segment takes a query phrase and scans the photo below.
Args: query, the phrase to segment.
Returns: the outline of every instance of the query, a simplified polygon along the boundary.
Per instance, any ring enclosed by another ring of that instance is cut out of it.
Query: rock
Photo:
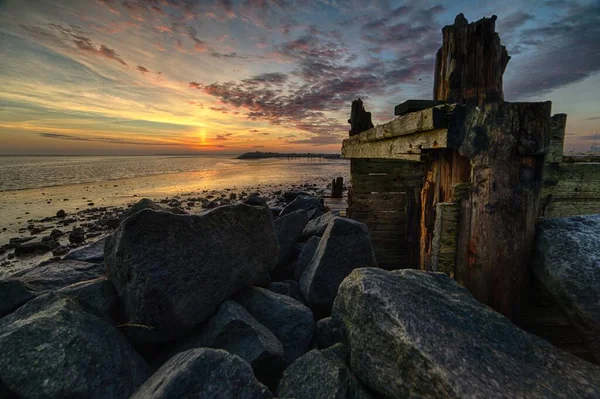
[[[13,393],[24,398],[80,398],[84,397],[103,398],[128,398],[147,378],[149,374],[148,366],[115,328],[83,310],[73,299],[56,294],[50,293],[34,299],[0,321],[0,380]]]
[[[51,240],[47,240],[35,242],[28,242],[21,244],[16,244],[14,251],[15,255],[18,256],[28,255],[35,254],[43,254],[51,251],[60,245],[54,240],[50,239]]]
[[[93,263],[100,263],[104,261],[104,248],[107,237],[105,237],[91,244],[73,251],[64,257],[64,260],[75,260]]]
[[[254,193],[245,200],[244,203],[248,205],[259,206],[267,206],[265,199],[261,198],[260,194],[256,193]]]
[[[85,233],[83,228],[79,227],[74,229],[73,229],[69,235],[69,242],[77,244],[85,241]]]
[[[445,274],[410,270],[386,271],[374,268],[355,269],[340,286],[331,318],[343,328],[346,341],[350,348],[350,367],[361,382],[385,398],[410,397],[447,398],[469,397],[494,398],[600,397],[600,368],[556,348],[547,342],[519,329],[503,316],[477,301],[470,293]]]
[[[60,261],[58,262],[50,262],[44,265],[26,269],[9,276],[12,279],[17,278],[25,283],[38,293],[43,293],[60,289],[69,285],[84,281],[95,279],[104,275],[104,266],[101,264],[95,264],[77,261]]]
[[[168,361],[141,386],[130,399],[154,399],[205,398],[223,398],[254,399],[271,398],[272,395],[267,388],[256,380],[249,365],[239,357],[222,350],[202,348],[203,349],[194,349],[179,353]]]
[[[50,237],[54,239],[56,239],[64,235],[64,234],[61,230],[57,229],[53,229],[50,234]]]
[[[317,321],[315,331],[315,337],[317,344],[320,349],[328,348],[336,344],[344,341],[344,337],[342,331],[336,323],[331,317],[327,317]]]
[[[322,200],[316,197],[308,195],[301,195],[297,197],[281,211],[280,216],[284,216],[288,214],[302,209],[308,211],[315,209],[319,210],[324,213],[325,209]],[[314,217],[320,216],[319,214]]]
[[[309,239],[304,246],[294,266],[294,277],[298,282],[302,275],[308,266],[311,262],[318,247],[321,237],[315,236]]]
[[[157,204],[153,201],[147,198],[143,198],[126,211],[125,217],[131,216],[141,211],[146,209],[150,209],[158,211],[164,210],[164,208]]]
[[[57,219],[58,218],[62,218],[66,217],[66,213],[63,209],[59,210],[56,214]]]
[[[145,210],[125,219],[107,242],[105,250],[105,261],[108,277],[113,283],[123,303],[129,323],[149,326],[154,329],[127,329],[133,339],[147,343],[168,341],[184,335],[215,312],[223,300],[263,277],[274,268],[278,255],[278,247],[268,208],[239,204],[217,208],[201,215],[175,215],[165,212]]]
[[[321,237],[324,233],[328,225],[337,215],[331,212],[327,212],[320,216],[309,221],[303,230],[301,234],[301,239],[305,241],[309,239],[313,236]]]
[[[364,267],[377,267],[368,227],[362,223],[350,219],[335,217],[330,223],[320,241],[314,256],[301,277],[300,282],[301,291],[310,308],[319,315],[329,315],[340,284],[343,280],[354,269]]]
[[[70,285],[59,290],[57,292],[65,295],[77,298],[81,306],[87,311],[95,315],[108,321],[114,320],[118,316],[119,304],[119,299],[113,285],[104,276],[93,280],[84,281]]]
[[[362,399],[373,398],[361,384],[344,361],[343,349],[339,343],[337,347],[328,349],[323,351],[311,350],[293,363],[284,373],[277,390],[278,396],[284,398],[307,399],[324,398],[335,398]]]
[[[179,207],[169,207],[167,210],[172,213],[175,214],[181,215],[188,214],[188,212],[183,209]]]
[[[289,203],[295,200],[297,197],[302,196],[310,196],[310,194],[305,192],[299,191],[289,191],[282,194],[283,198],[286,203]]]
[[[295,244],[299,238],[301,233],[308,221],[308,216],[307,211],[301,209],[278,218],[274,222],[275,232],[276,232],[280,250],[278,262],[278,266],[282,265],[290,256]]]
[[[316,208],[308,211],[308,214],[309,220],[313,220],[324,215],[325,212],[321,209],[320,208]]]
[[[270,330],[279,340],[283,346],[285,364],[289,365],[308,350],[312,341],[314,330],[314,321],[312,313],[305,305],[287,296],[274,293],[266,289],[251,287],[237,294],[234,299],[246,308],[251,315],[260,323]]]
[[[251,366],[258,380],[268,386],[274,386],[282,372],[284,364],[283,358],[284,350],[281,343],[271,331],[261,324],[241,305],[233,301],[227,300],[221,305],[216,315],[198,329],[198,333],[192,334],[168,353],[179,352],[195,348],[208,347],[216,349],[222,349],[240,357]]]
[[[38,295],[33,288],[23,281],[18,279],[9,278],[9,279],[0,280],[0,317],[4,317],[6,315],[11,313]]]
[[[70,247],[66,246],[60,246],[55,249],[52,252],[54,256],[61,256],[66,254],[71,251]]]
[[[566,313],[571,321],[581,333],[589,345],[595,359],[600,363],[600,215],[563,218],[542,220],[538,225],[537,240],[533,264],[533,270],[538,279]]]
[[[302,296],[298,282],[294,280],[287,280],[279,282],[274,282],[268,285],[269,290],[278,294],[285,295],[294,299],[304,304],[304,299]]]

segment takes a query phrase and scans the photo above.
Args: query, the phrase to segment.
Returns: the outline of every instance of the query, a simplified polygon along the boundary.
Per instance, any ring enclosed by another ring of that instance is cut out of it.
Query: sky
[[[361,97],[377,125],[393,119],[393,106],[408,99],[432,99],[434,59],[441,42],[441,27],[452,24],[456,15],[462,12],[470,22],[497,14],[496,28],[511,57],[504,78],[505,101],[553,101],[553,113],[568,113],[566,150],[588,150],[600,125],[600,1],[524,0],[483,1],[471,0],[436,1],[338,0],[216,0],[0,0],[0,154],[135,154],[238,153],[249,151],[311,152],[339,152],[342,140],[348,135],[351,100]]]

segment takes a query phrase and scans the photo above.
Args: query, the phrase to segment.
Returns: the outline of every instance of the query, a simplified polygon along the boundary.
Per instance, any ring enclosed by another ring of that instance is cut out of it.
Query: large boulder
[[[301,279],[302,275],[307,268],[315,254],[320,242],[321,237],[314,236],[309,239],[305,244],[301,251],[297,260],[294,266],[294,278],[298,281]]]
[[[76,283],[60,289],[57,292],[77,299],[82,307],[87,311],[110,322],[118,317],[120,301],[112,283],[104,277]]]
[[[128,398],[149,376],[148,366],[115,328],[83,310],[73,299],[52,292],[32,300],[13,313],[0,320],[0,380],[12,392],[21,398],[81,398],[85,397],[104,398]]]
[[[16,256],[33,255],[38,255],[46,253],[51,251],[60,245],[53,239],[48,239],[50,240],[45,240],[33,242],[28,242],[16,244],[14,249],[14,253]]]
[[[294,299],[304,304],[304,298],[303,298],[300,290],[299,283],[295,280],[287,280],[279,282],[273,282],[269,284],[267,288],[271,291],[280,294],[285,295]]]
[[[71,252],[66,255],[62,260],[74,260],[93,263],[102,263],[104,260],[104,249],[107,236],[97,241],[92,244],[82,247]]]
[[[271,398],[272,395],[267,388],[256,380],[249,365],[239,357],[222,350],[202,348],[190,350],[177,354],[166,363],[141,386],[130,399],[220,398],[255,399]]]
[[[125,219],[106,244],[105,255],[108,276],[115,286],[123,303],[129,323],[146,326],[150,328],[132,328],[128,331],[133,339],[139,342],[163,342],[183,336],[191,329],[205,320],[216,311],[221,302],[236,292],[262,278],[275,267],[279,250],[268,208],[243,204],[216,208],[201,215],[176,215],[146,209]]]
[[[301,234],[301,240],[307,240],[312,237],[315,236],[321,237],[324,233],[328,225],[333,219],[335,217],[340,215],[332,212],[328,212],[312,220],[310,220],[304,228]]]
[[[284,351],[281,343],[272,332],[253,318],[243,306],[233,301],[225,301],[220,307],[216,315],[199,328],[198,332],[191,335],[169,352],[170,354],[196,348],[208,347],[225,350],[244,359],[252,368],[258,380],[269,386],[273,386],[280,375],[284,365],[283,361]]]
[[[308,212],[302,209],[290,213],[275,220],[274,225],[280,249],[278,262],[278,266],[282,265],[289,258],[294,247],[299,238],[302,231],[308,222]]]
[[[137,202],[130,207],[127,211],[125,217],[131,216],[143,210],[148,209],[159,211],[165,210],[165,209],[150,199],[146,198],[142,198]]]
[[[308,211],[316,210],[319,212],[310,212],[310,215],[312,215],[312,219],[324,214],[325,208],[321,199],[313,196],[307,195],[299,195],[290,203],[285,207],[281,210],[280,216],[283,216],[301,209]]]
[[[286,369],[277,390],[278,397],[301,399],[326,399],[333,398],[366,399],[372,397],[361,384],[344,361],[344,349],[339,343],[337,346],[323,351],[313,350],[305,354]]]
[[[347,343],[350,347],[350,366],[357,377],[367,386],[385,398],[411,397],[445,398],[490,398],[521,397],[536,398],[559,397],[600,397],[600,368],[575,357],[516,327],[509,320],[479,302],[464,288],[444,274],[412,270],[386,271],[374,268],[354,270],[340,286],[332,316],[343,328]]]
[[[539,222],[533,269],[535,274],[538,279],[566,313],[573,324],[577,327],[584,337],[597,361],[600,362],[600,215],[553,219],[547,219]]]
[[[340,284],[354,269],[364,267],[376,267],[377,265],[369,231],[365,224],[346,218],[336,217],[330,223],[320,241],[314,256],[301,277],[300,282],[301,291],[309,306],[319,315],[329,315]]]
[[[314,321],[312,311],[301,303],[287,296],[278,294],[262,288],[252,287],[239,293],[233,298],[245,307],[252,316],[271,331],[283,345],[285,364],[289,365],[308,350],[311,344],[314,332]]]
[[[10,276],[11,279],[18,279],[24,282],[35,291],[42,293],[56,290],[78,282],[90,280],[100,277],[104,274],[104,265],[98,264],[70,260],[72,261],[63,261],[51,262],[38,266],[20,271]]]
[[[38,293],[30,286],[22,280],[11,278],[0,280],[0,318],[14,311],[38,295]]]

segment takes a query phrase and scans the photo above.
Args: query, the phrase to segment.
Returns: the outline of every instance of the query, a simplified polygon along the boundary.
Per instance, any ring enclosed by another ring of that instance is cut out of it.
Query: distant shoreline
[[[319,153],[286,153],[264,152],[248,152],[238,156],[237,159],[255,159],[278,158],[313,158],[336,159],[341,159],[341,154]]]

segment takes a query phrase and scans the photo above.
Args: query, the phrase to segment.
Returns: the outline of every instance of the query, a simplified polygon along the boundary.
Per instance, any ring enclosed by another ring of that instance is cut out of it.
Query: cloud
[[[509,79],[506,79],[505,92],[511,97],[518,99],[544,94],[550,91],[584,79],[595,74],[600,71],[600,51],[598,51],[598,37],[600,37],[600,2],[594,2],[583,5],[572,3],[561,11],[560,17],[556,20],[538,27],[521,30],[519,38],[521,43],[527,46],[527,56],[519,60],[519,71],[510,68],[507,72]]]
[[[58,139],[67,140],[77,141],[96,142],[100,142],[114,144],[136,145],[151,146],[176,146],[181,144],[171,143],[156,142],[140,141],[132,141],[120,139],[103,137],[92,137],[76,136],[54,133],[38,133],[39,136],[46,138]]]
[[[202,40],[198,38],[198,35],[196,31],[193,27],[189,27],[188,30],[188,37],[194,42],[194,46],[197,52],[204,52],[208,50],[208,44]]]
[[[137,70],[143,73],[149,73],[150,71],[146,68],[144,66],[138,65],[137,68]]]
[[[534,15],[522,11],[518,11],[503,18],[498,20],[497,25],[497,30],[501,33],[510,32],[522,26],[528,22],[535,19]]]
[[[212,56],[219,59],[231,61],[232,60],[240,60],[247,61],[251,59],[251,56],[247,54],[240,54],[236,52],[223,53],[217,52],[212,52],[211,55]]]
[[[227,113],[230,111],[227,108],[223,107],[209,107],[210,110],[218,112]]]
[[[234,135],[231,133],[226,133],[224,134],[220,134],[216,135],[215,140],[224,141],[229,140],[229,136],[230,137]]]
[[[596,116],[598,117],[591,117],[584,119],[587,120],[600,120],[600,116]]]

